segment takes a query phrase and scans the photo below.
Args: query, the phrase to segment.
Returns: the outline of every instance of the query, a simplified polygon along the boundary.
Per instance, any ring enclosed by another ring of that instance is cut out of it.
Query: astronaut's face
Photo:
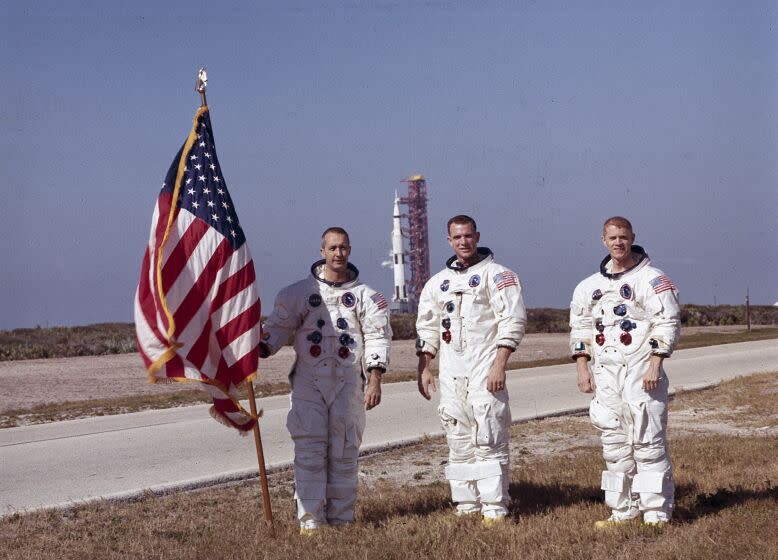
[[[348,263],[351,250],[347,236],[339,233],[330,232],[326,234],[322,242],[321,255],[325,260],[327,269],[337,275],[347,274],[348,268]]]
[[[480,233],[476,231],[471,223],[461,224],[451,223],[449,230],[448,242],[454,251],[458,261],[467,265],[473,265],[477,260],[477,245],[480,238]]]
[[[632,246],[635,239],[634,233],[628,228],[618,226],[610,224],[603,230],[602,240],[612,259],[617,262],[622,262],[630,258]]]

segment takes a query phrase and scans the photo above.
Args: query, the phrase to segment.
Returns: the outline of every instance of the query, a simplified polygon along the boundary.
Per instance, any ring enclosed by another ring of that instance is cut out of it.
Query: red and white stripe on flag
[[[660,275],[651,280],[650,284],[653,288],[655,293],[658,294],[670,290],[677,290],[671,279],[665,275]]]
[[[494,275],[494,281],[498,290],[501,290],[509,286],[518,286],[518,278],[516,274],[511,271],[507,270]]]
[[[244,432],[252,429],[257,420],[239,404],[238,385],[256,376],[258,361],[260,303],[255,283],[255,272],[252,259],[218,167],[206,108],[201,108],[196,117],[192,133],[171,166],[154,210],[148,246],[145,252],[135,302],[135,323],[139,349],[151,382],[198,382],[213,398],[212,415],[218,420]],[[223,206],[221,215],[207,207]],[[205,164],[210,166],[207,176],[202,170]],[[220,219],[229,224],[226,228],[218,223]],[[206,160],[197,167],[197,158]]]
[[[381,292],[377,292],[370,296],[372,301],[376,304],[379,309],[383,309],[387,307],[387,302],[385,298]]]

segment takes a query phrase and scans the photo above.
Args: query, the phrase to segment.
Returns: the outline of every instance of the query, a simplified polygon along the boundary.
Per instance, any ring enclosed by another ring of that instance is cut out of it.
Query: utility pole
[[[749,290],[747,287],[746,294],[746,300],[745,298],[746,309],[747,331],[750,332],[751,330],[751,324],[750,305]]]

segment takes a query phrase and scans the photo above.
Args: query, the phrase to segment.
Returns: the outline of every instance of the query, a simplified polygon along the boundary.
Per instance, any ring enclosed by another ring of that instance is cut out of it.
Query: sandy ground
[[[16,409],[25,409],[40,405],[52,403],[132,396],[180,390],[183,384],[148,384],[140,357],[134,353],[117,355],[0,362],[0,412]],[[511,356],[511,362],[538,360],[568,356],[568,335],[564,333],[552,334],[527,334],[517,352]],[[293,362],[293,350],[286,346],[274,356],[260,362],[260,375],[259,384],[285,382]],[[416,359],[413,340],[393,341],[391,350],[389,376],[394,372],[416,371]],[[735,327],[687,328],[683,333],[693,333],[702,330],[712,331],[743,330],[742,326]]]
[[[0,362],[0,412],[15,409],[23,409],[49,403],[119,397],[174,391],[193,386],[178,384],[148,384],[144,367],[138,353],[101,356]],[[531,334],[526,336],[518,352],[512,354],[512,361],[525,361],[566,356],[567,351],[567,334]],[[293,363],[294,353],[291,347],[284,347],[277,354],[266,360],[260,361],[260,375],[259,384],[285,382]],[[389,376],[392,372],[415,371],[417,362],[413,340],[393,341],[391,350]]]

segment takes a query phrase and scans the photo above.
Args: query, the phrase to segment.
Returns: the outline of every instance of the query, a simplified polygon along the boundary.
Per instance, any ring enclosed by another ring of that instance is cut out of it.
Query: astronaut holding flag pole
[[[295,493],[300,534],[309,536],[325,525],[339,526],[353,522],[358,482],[357,460],[365,426],[365,412],[381,402],[381,377],[388,365],[391,336],[388,305],[383,295],[360,282],[358,269],[349,262],[351,247],[348,233],[342,227],[329,227],[322,234],[320,253],[323,258],[313,263],[308,277],[285,288],[278,294],[272,313],[264,323],[260,354],[263,358],[276,353],[293,335],[296,360],[289,378],[292,386],[291,408],[287,417],[287,427],[294,442]]]

